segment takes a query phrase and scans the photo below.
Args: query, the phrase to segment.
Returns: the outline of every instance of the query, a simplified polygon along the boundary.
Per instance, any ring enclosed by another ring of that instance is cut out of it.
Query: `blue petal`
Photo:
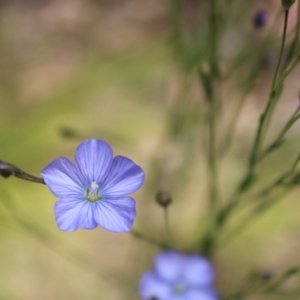
[[[57,225],[63,231],[74,231],[80,228],[85,229],[94,229],[97,225],[94,220],[93,211],[93,204],[85,200],[76,198],[69,197],[67,198],[61,199],[56,202],[54,207]]]
[[[210,286],[212,283],[214,279],[214,271],[211,263],[206,259],[205,258],[198,255],[190,255],[185,258],[184,268],[183,273],[184,281],[185,281],[187,285],[191,286],[200,287]]]
[[[101,185],[101,182],[106,176],[110,169],[113,158],[113,153],[111,148],[109,144],[101,140],[93,139],[89,139],[80,144],[77,149],[75,155],[75,160],[79,171],[85,179],[85,185],[90,185],[93,181]]]
[[[102,195],[109,197],[120,197],[128,195],[138,190],[142,185],[144,181],[145,175],[142,169],[131,160],[125,157],[121,156],[116,156],[113,160],[110,173],[108,175],[103,184]]]
[[[83,189],[82,184],[78,175],[76,169],[75,165],[68,159],[63,157],[59,157],[48,165],[42,170],[41,174],[46,184],[51,191],[55,196],[59,198],[71,195],[77,195],[83,193]]]
[[[216,291],[211,288],[206,288],[202,289],[188,290],[185,294],[184,300],[218,300],[219,298],[216,292]]]
[[[151,272],[146,272],[141,278],[139,286],[139,295],[143,298],[141,299],[148,300],[152,298],[150,297],[155,297],[160,300],[168,300],[172,293],[172,289],[170,285],[169,285],[163,281],[156,277],[154,273],[150,271]]]
[[[132,228],[134,220],[136,216],[135,201],[130,198],[120,198],[116,199],[107,199],[101,200],[95,203],[94,212],[94,219],[97,224],[103,228],[109,231],[116,232],[128,232]]]
[[[183,267],[184,260],[184,256],[174,251],[168,251],[160,253],[155,257],[155,264],[154,262],[156,274],[162,279],[168,281],[168,282],[173,283],[179,279],[180,279],[181,274]]]

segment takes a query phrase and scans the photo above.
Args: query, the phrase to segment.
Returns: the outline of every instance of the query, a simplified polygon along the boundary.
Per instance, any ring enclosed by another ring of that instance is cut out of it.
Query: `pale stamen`
[[[95,182],[93,181],[90,186],[90,187],[87,188],[84,197],[85,199],[91,202],[95,202],[99,200],[101,200],[102,197],[99,190],[99,185]]]

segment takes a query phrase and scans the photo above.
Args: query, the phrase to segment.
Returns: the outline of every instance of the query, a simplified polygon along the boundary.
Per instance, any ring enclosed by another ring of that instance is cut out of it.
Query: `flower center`
[[[175,294],[181,294],[185,291],[186,287],[186,285],[182,282],[178,281],[180,282],[175,283],[173,287],[173,290]]]
[[[101,200],[102,197],[99,190],[99,186],[96,182],[92,182],[90,186],[90,187],[87,188],[85,193],[84,196],[85,199],[93,203],[99,200]]]

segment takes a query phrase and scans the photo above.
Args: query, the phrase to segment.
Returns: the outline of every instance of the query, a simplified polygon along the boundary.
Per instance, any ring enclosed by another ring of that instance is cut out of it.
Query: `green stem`
[[[300,0],[298,0],[297,7],[297,22],[295,34],[295,48],[296,50],[299,42],[299,38],[300,24]]]
[[[220,156],[224,156],[230,148],[231,142],[235,133],[236,129],[237,122],[245,103],[247,98],[248,93],[250,92],[254,85],[255,79],[257,76],[257,67],[255,64],[250,71],[246,81],[247,82],[247,86],[243,92],[232,117],[229,125],[227,129],[225,137],[221,147],[220,148],[219,154]],[[262,53],[261,49],[259,49],[259,53]]]
[[[222,246],[225,247],[227,246],[235,240],[242,232],[246,230],[249,225],[253,223],[254,220],[260,216],[270,208],[276,204],[285,197],[288,192],[292,191],[290,189],[286,189],[283,191],[278,195],[269,200],[268,201],[265,205],[264,209],[261,209],[261,204],[257,204],[255,208],[246,216],[244,216],[241,222],[237,225],[234,228],[226,237],[224,237],[225,242],[226,243],[222,242]]]
[[[168,208],[166,207],[164,207],[164,227],[165,239],[165,243],[168,244],[170,240],[170,234],[169,221],[169,217]]]
[[[293,164],[290,170],[282,175],[276,180],[268,187],[257,193],[254,197],[256,200],[267,196],[277,187],[284,184],[285,180],[286,180],[292,176],[295,172],[300,160],[300,154],[299,154]]]
[[[287,76],[288,76],[298,63],[300,59],[300,52],[299,50],[294,61],[290,63],[290,65],[284,70],[280,79],[279,79],[277,84],[273,91],[274,91],[275,95],[278,92]]]
[[[236,226],[227,239],[227,243],[231,242],[239,234],[253,221],[253,219],[257,217],[281,200],[285,194],[292,190],[289,188],[285,188],[283,192],[282,192],[271,200],[266,201],[262,202],[261,198],[265,198],[277,187],[283,184],[285,180],[291,177],[295,172],[300,160],[300,154],[299,154],[291,167],[289,171],[288,171],[277,179],[271,185],[257,193],[252,197],[255,201],[256,207],[251,211],[249,215],[243,218],[241,223]],[[240,202],[235,202],[232,207],[236,209]],[[242,201],[247,204],[253,204],[253,201],[249,202]],[[229,217],[227,213],[226,218]],[[256,201],[259,200],[259,203]]]
[[[300,110],[300,106],[298,106],[298,107],[295,111],[291,117],[287,122],[277,137],[266,149],[259,157],[258,156],[256,162],[258,162],[262,160],[264,158],[278,145],[282,142],[285,135],[292,126],[299,120],[300,116],[300,114],[298,114]]]
[[[282,60],[284,49],[285,42],[286,38],[287,26],[289,12],[290,11],[286,10],[285,15],[283,31],[281,46],[278,60],[277,64],[272,83],[271,90],[267,104],[265,109],[263,113],[260,118],[259,123],[258,130],[257,130],[253,146],[250,156],[249,163],[249,169],[248,173],[246,177],[253,173],[254,168],[256,163],[256,160],[260,147],[263,133],[265,128],[264,128],[266,120],[270,117],[270,112],[272,108],[276,95],[277,90],[275,88],[280,67]]]
[[[218,33],[216,11],[216,0],[210,0],[210,32],[211,42],[210,69],[211,83],[212,85],[210,99],[208,99],[210,105],[209,126],[209,136],[208,157],[209,179],[210,184],[209,191],[209,196],[211,208],[212,212],[215,213],[217,206],[218,191],[217,182],[218,174],[217,170],[216,155],[216,86],[215,81],[218,76],[217,57],[217,41]]]
[[[218,26],[217,5],[217,0],[211,0],[210,3],[210,20],[209,18],[210,26],[210,69],[212,76],[212,77],[217,78],[219,74],[217,59],[218,55],[217,53],[218,47]]]
[[[0,160],[0,175],[6,178],[13,176],[17,177],[17,178],[25,180],[42,184],[45,184],[43,178],[37,177],[27,173],[17,166],[7,162]]]
[[[158,242],[150,238],[145,236],[139,232],[133,229],[130,232],[134,237],[142,240],[154,246],[161,248],[170,248],[167,244]]]
[[[201,252],[209,257],[211,255],[214,248],[215,241],[215,237],[214,233],[216,225],[216,220],[218,213],[218,173],[217,162],[216,139],[216,124],[217,102],[217,83],[219,78],[217,44],[218,46],[218,30],[217,7],[217,0],[210,0],[210,7],[209,24],[210,28],[210,47],[209,51],[210,55],[209,58],[210,72],[208,76],[202,76],[202,81],[204,88],[206,85],[206,98],[209,105],[208,128],[208,165],[209,199],[210,209],[211,215],[209,227],[207,233],[201,241]],[[207,77],[204,84],[203,81],[203,77]]]
[[[268,115],[266,117],[265,128],[263,132],[263,136],[266,132],[268,127],[271,122],[271,119],[274,111],[278,102],[279,94],[280,93],[275,93],[274,90],[279,74],[281,75],[283,70],[288,62],[288,58],[287,57],[285,64],[284,62],[282,67],[282,61],[285,43],[287,32],[287,26],[288,22],[289,10],[285,10],[284,21],[284,25],[281,43],[281,45],[279,57],[274,75],[272,84],[271,93],[273,93],[273,99],[271,103]],[[263,137],[260,139],[263,140]],[[291,48],[290,51],[292,51]]]
[[[210,194],[210,198],[211,210],[215,212],[217,204],[217,199],[218,195],[217,190],[217,176],[216,155],[216,140],[215,131],[216,133],[215,124],[215,109],[213,103],[211,106],[211,110],[209,126],[209,138],[208,159],[209,166]]]
[[[279,71],[282,60],[284,49],[286,37],[287,29],[288,18],[289,14],[289,10],[285,10],[284,23],[282,39],[280,51],[279,57],[276,68],[275,73],[273,78],[272,87],[272,91],[276,85],[277,78]]]
[[[265,292],[268,293],[272,293],[280,288],[281,288],[288,279],[293,276],[299,275],[300,271],[300,268],[298,267],[294,267],[289,269],[277,279],[272,282],[265,288]]]

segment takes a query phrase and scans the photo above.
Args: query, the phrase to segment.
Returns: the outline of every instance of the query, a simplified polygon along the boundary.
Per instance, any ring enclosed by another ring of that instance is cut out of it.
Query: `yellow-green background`
[[[190,83],[192,92],[183,92],[181,83],[185,80],[173,55],[170,40],[170,26],[167,10],[167,1],[150,0],[106,1],[52,0],[0,1],[0,157],[34,175],[38,175],[42,168],[58,156],[72,157],[80,140],[90,137],[103,138],[111,144],[115,153],[128,156],[146,170],[146,184],[135,196],[137,207],[136,229],[160,241],[163,235],[163,211],[155,204],[154,195],[159,188],[170,188],[174,201],[170,209],[171,238],[177,247],[184,250],[192,250],[197,246],[206,224],[206,164],[201,134],[203,112],[195,112],[197,124],[187,122],[185,130],[193,129],[193,139],[188,133],[173,143],[167,138],[170,115],[177,102],[193,103],[193,98],[202,97],[194,83]],[[0,299],[32,300],[39,299],[98,299],[110,300],[137,299],[138,277],[151,266],[151,259],[158,249],[127,234],[109,233],[99,228],[92,231],[61,232],[56,226],[53,209],[56,199],[45,186],[10,178],[0,178]],[[229,294],[240,288],[251,271],[281,272],[300,263],[300,220],[299,189],[295,188],[280,204],[260,218],[229,245],[221,242],[214,259],[217,275],[216,285],[222,293]],[[220,183],[222,192],[227,196],[244,172],[246,155],[253,137],[259,114],[265,103],[273,69],[272,65],[260,74],[260,80],[248,98],[247,104],[239,121],[235,143],[232,150],[221,165]],[[296,125],[285,148],[262,164],[262,182],[269,182],[278,173],[287,169],[300,149],[299,125]],[[271,133],[276,131],[296,106],[299,86],[299,70],[295,69],[286,85]],[[256,8],[266,6],[264,1],[256,1],[243,22],[243,32],[259,42],[264,34],[253,30],[251,21]],[[238,94],[229,83],[222,91],[224,115],[229,117]],[[240,31],[233,31],[222,41],[226,57],[245,40]],[[171,179],[155,180],[155,163],[163,167],[165,161]],[[70,140],[62,137],[61,130],[66,127],[74,129],[78,135]],[[254,296],[248,299],[285,299],[278,297]],[[271,10],[276,11],[279,1],[270,1]],[[204,103],[190,107],[205,108]]]

